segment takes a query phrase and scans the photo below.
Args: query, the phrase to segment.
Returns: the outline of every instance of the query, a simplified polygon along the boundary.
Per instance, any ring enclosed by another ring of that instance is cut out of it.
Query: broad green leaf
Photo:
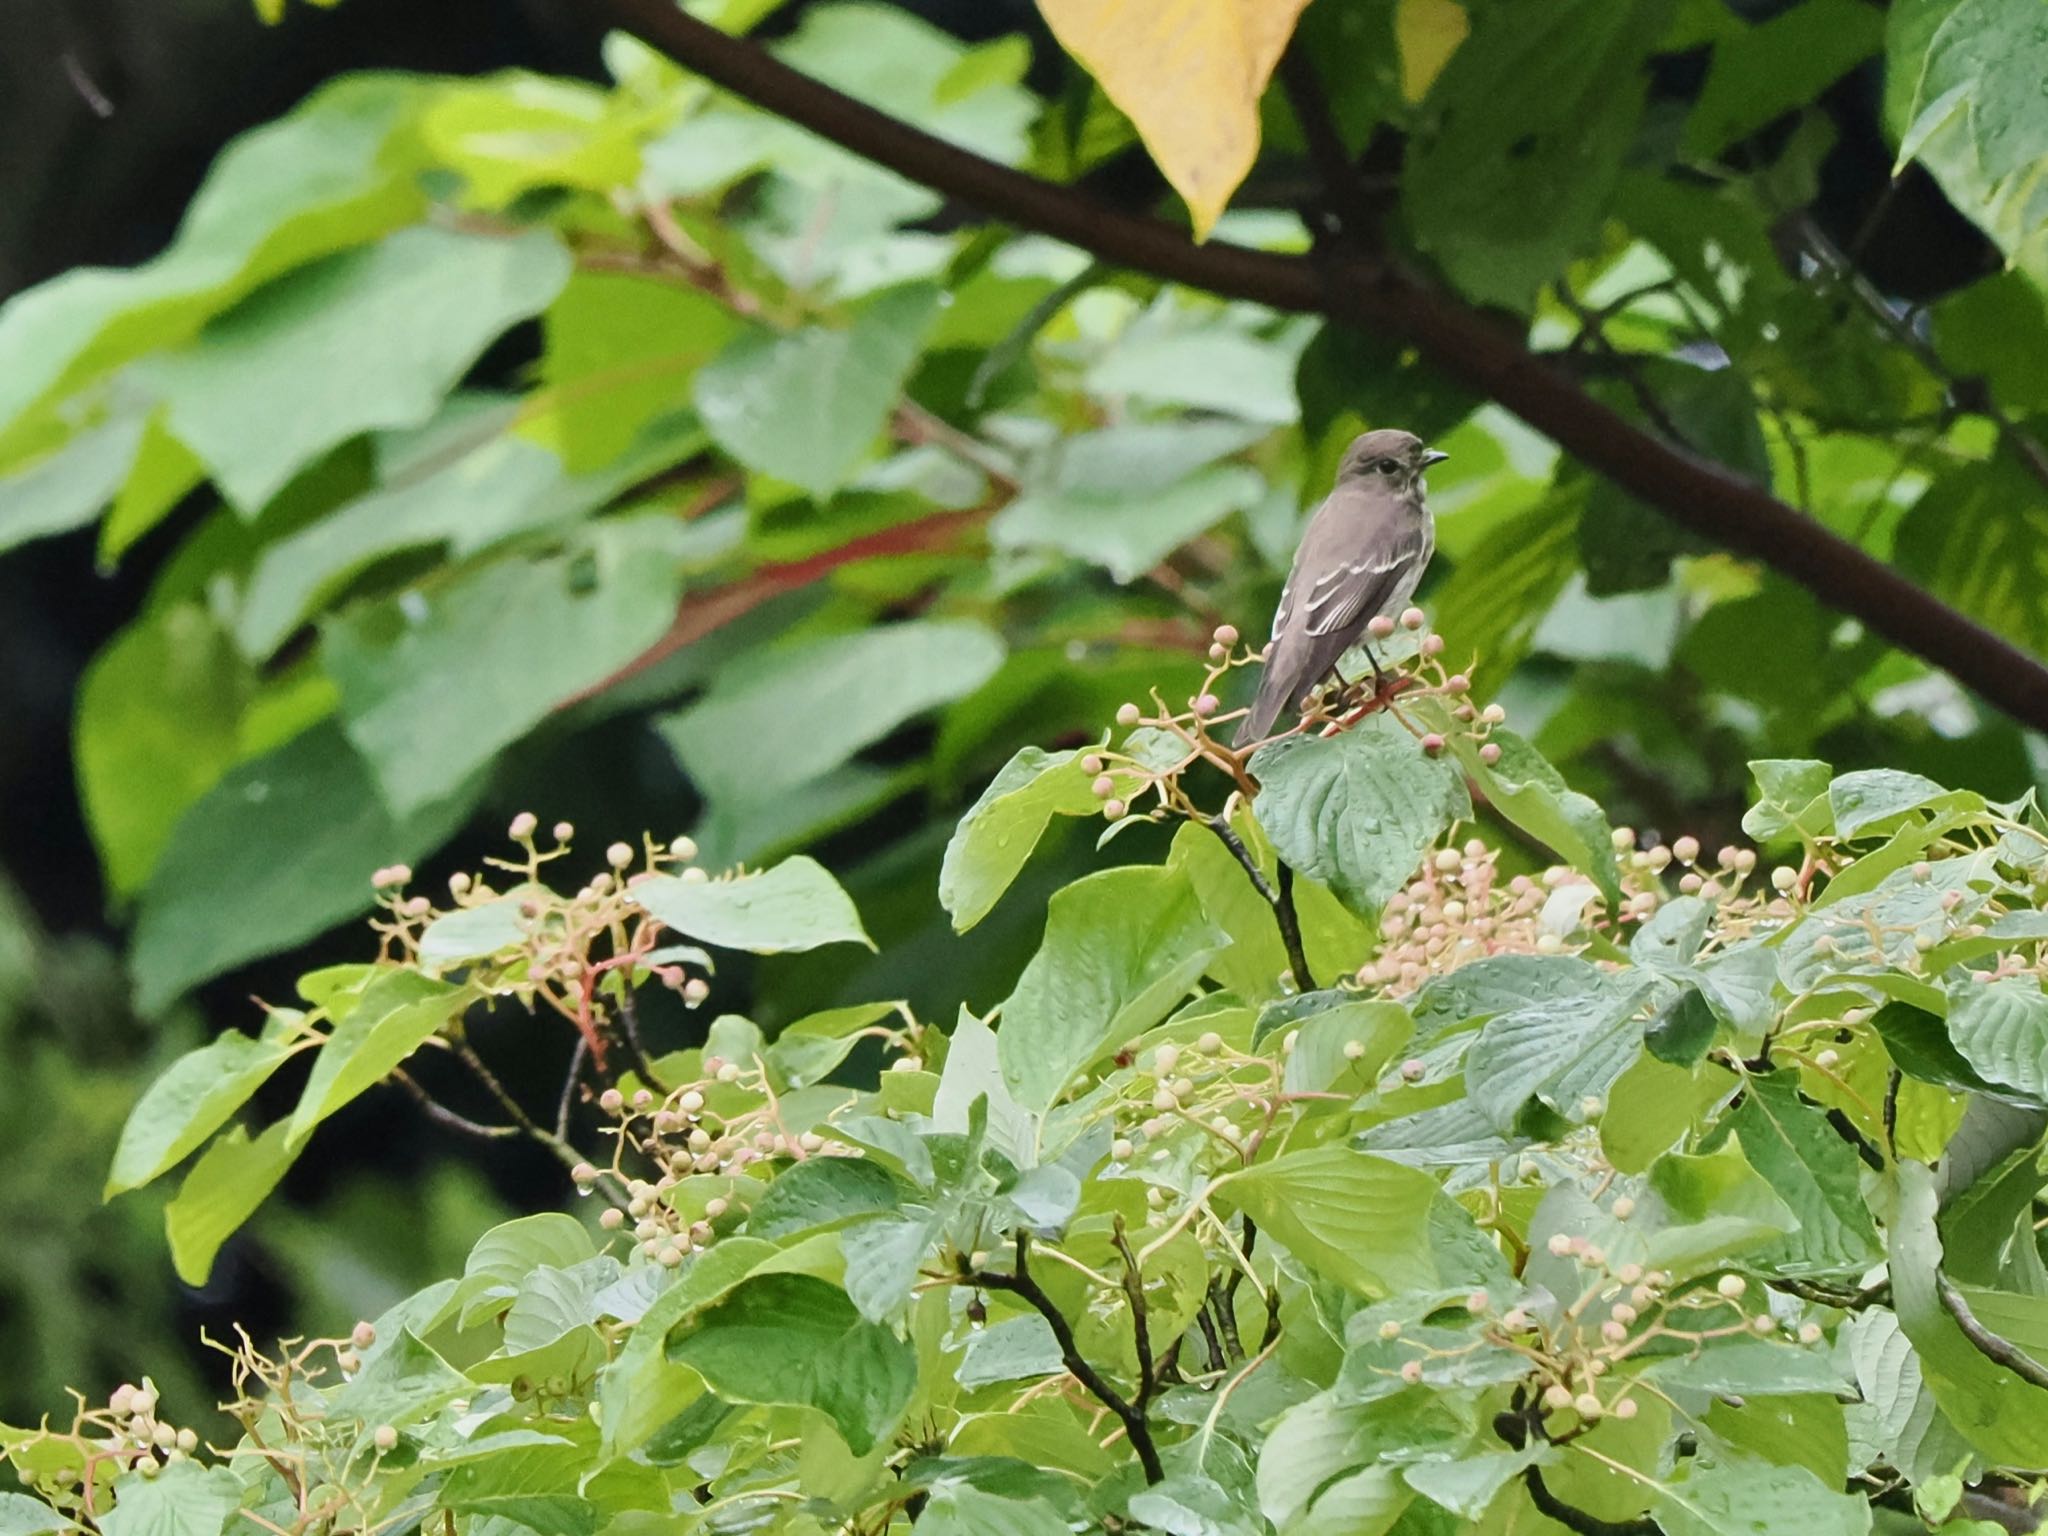
[[[1301,874],[1329,886],[1353,911],[1369,918],[1412,877],[1422,857],[1455,820],[1471,813],[1463,778],[1454,762],[1425,755],[1415,738],[1382,712],[1333,738],[1292,736],[1256,753],[1252,769],[1263,787],[1254,807],[1259,823],[1283,859]]]
[[[1939,1300],[1939,1270],[1943,1256],[1936,1224],[1937,1190],[1934,1173],[1924,1165],[1904,1160],[1895,1165],[1895,1209],[1889,1227],[1889,1260],[1896,1315],[1919,1361],[1925,1383],[1950,1423],[1985,1457],[2010,1465],[2048,1464],[2048,1394],[2004,1370],[1976,1350]]]
[[[812,1157],[780,1174],[750,1207],[746,1228],[747,1235],[770,1239],[784,1238],[813,1229],[896,1210],[902,1197],[895,1179],[879,1165],[861,1158]]]
[[[2048,273],[2047,215],[2037,171],[2048,150],[2048,130],[2038,109],[2039,81],[2048,75],[2048,41],[2031,0],[1938,0],[1928,4],[1895,8],[1891,18],[1888,117],[1900,140],[1899,161],[1918,158],[1956,207],[1981,226],[2008,258],[2040,284]]]
[[[1982,797],[1966,792],[1951,792],[1918,774],[1882,769],[1845,773],[1830,782],[1828,796],[1837,835],[1845,838],[1858,836],[1914,809],[1957,806],[1978,811],[1984,809]]]
[[[1652,994],[1652,982],[1638,974],[1618,973],[1593,994],[1522,1006],[1485,1023],[1466,1057],[1466,1086],[1473,1101],[1502,1130],[1513,1128],[1522,1107],[1533,1096],[1572,1120],[1594,1118],[1587,1099],[1602,1104],[1617,1078],[1639,1057],[1643,1046],[1643,1007]]]
[[[408,969],[393,969],[371,981],[322,1044],[290,1124],[289,1143],[295,1152],[322,1121],[378,1082],[458,1017],[472,999],[467,991]]]
[[[1222,938],[1206,921],[1187,881],[1170,869],[1134,867],[1101,871],[1073,883],[1051,898],[1043,941],[1003,1008],[997,1043],[1003,1077],[1025,1109],[1041,1113],[1055,1103],[1076,1074],[1105,1050],[1156,1025],[1193,986]]]
[[[597,1507],[578,1491],[589,1464],[588,1452],[577,1446],[524,1445],[490,1457],[463,1462],[450,1471],[439,1492],[440,1501],[448,1508],[470,1515],[504,1521],[543,1536],[593,1536],[599,1522]]]
[[[0,1536],[37,1536],[76,1529],[75,1523],[40,1500],[21,1493],[0,1492]]]
[[[418,952],[423,967],[430,971],[439,971],[525,944],[528,925],[522,920],[519,909],[528,887],[520,887],[494,900],[450,911],[429,923],[421,934]]]
[[[969,1137],[985,1125],[988,1144],[1020,1167],[1034,1166],[1038,1158],[1037,1136],[1044,1117],[1019,1103],[1005,1079],[997,1034],[962,1005],[931,1106],[932,1128],[945,1133]],[[931,1167],[931,1154],[918,1142],[918,1152],[899,1155],[914,1175]]]
[[[207,316],[272,276],[322,254],[369,240],[413,216],[423,201],[406,154],[393,144],[423,93],[422,81],[387,73],[346,76],[316,93],[287,117],[241,136],[221,155],[190,206],[170,247],[154,261],[130,270],[79,269],[13,298],[0,312],[0,425],[0,459],[17,420],[42,397],[191,333]]]
[[[139,890],[179,817],[244,756],[245,716],[256,688],[256,677],[239,661],[215,620],[199,604],[179,603],[157,609],[121,633],[95,657],[80,687],[74,735],[80,790],[105,875],[118,894]]]
[[[2048,996],[2044,996],[2038,979],[2030,976],[1984,981],[1972,976],[1951,987],[1947,1026],[1955,1048],[1979,1074],[2037,1100],[2048,1103]]]
[[[1610,827],[1605,814],[1592,799],[1569,788],[1561,774],[1526,740],[1508,729],[1495,727],[1486,739],[1501,750],[1496,761],[1488,765],[1480,756],[1479,743],[1461,733],[1448,737],[1460,762],[1490,806],[1504,820],[1552,849],[1561,859],[1589,876],[1609,903],[1619,903],[1620,891]]]
[[[830,1419],[855,1455],[864,1455],[897,1423],[911,1399],[918,1373],[916,1351],[889,1329],[863,1319],[842,1290],[806,1274],[770,1274],[748,1280],[701,1315],[694,1329],[669,1343],[670,1358],[695,1368],[721,1397],[734,1402],[791,1404],[816,1408]]]
[[[1086,387],[1095,397],[1112,401],[1125,398],[1203,409],[1271,425],[1293,425],[1300,411],[1295,391],[1295,367],[1300,348],[1299,331],[1274,337],[1256,336],[1229,324],[1208,324],[1141,333],[1126,332],[1086,376]]]
[[[1679,1278],[1719,1267],[1797,1229],[1798,1216],[1747,1160],[1741,1140],[1731,1134],[1713,1153],[1667,1153],[1651,1165],[1648,1184],[1654,1197],[1634,1219],[1647,1234],[1649,1263],[1672,1270]]]
[[[1346,1148],[1326,1147],[1290,1153],[1257,1166],[1231,1180],[1229,1197],[1309,1267],[1369,1296],[1379,1296],[1435,1284],[1437,1277],[1428,1242],[1427,1220],[1439,1190],[1435,1179],[1424,1172]]]
[[[1002,1382],[1032,1380],[1059,1374],[1065,1369],[1061,1347],[1046,1320],[1035,1312],[998,1321],[969,1335],[955,1376],[963,1388],[970,1390]]]
[[[1231,938],[1210,967],[1210,976],[1248,1001],[1274,997],[1296,984],[1272,906],[1252,884],[1247,872],[1210,828],[1188,824],[1176,833],[1168,865],[1185,872],[1209,921]],[[1376,940],[1369,927],[1321,886],[1302,881],[1294,887],[1294,899],[1310,974],[1319,980],[1354,971],[1373,950]],[[1233,820],[1234,829],[1271,888],[1278,877],[1277,859],[1250,811],[1241,808]]]
[[[1809,836],[1820,836],[1833,830],[1829,788],[1833,771],[1828,763],[1806,759],[1768,759],[1749,762],[1748,766],[1757,783],[1759,798],[1742,817],[1743,832],[1760,842],[1773,841],[1795,830]]]
[[[983,1491],[970,1482],[949,1482],[936,1491],[915,1522],[924,1536],[1061,1536],[1069,1530],[1068,1522],[1043,1498],[1010,1498]]]
[[[367,872],[382,864],[415,860],[436,846],[467,815],[471,787],[402,819],[386,811],[364,766],[336,728],[323,724],[265,756],[233,769],[179,821],[143,892],[130,962],[140,1008],[153,1014],[193,983],[312,936],[370,906]]]
[[[1473,13],[1473,32],[1452,55],[1420,107],[1424,126],[1405,157],[1402,209],[1418,243],[1440,261],[1459,290],[1472,300],[1521,307],[1580,250],[1593,244],[1641,114],[1645,91],[1643,65],[1662,28],[1663,6],[1635,0],[1570,0],[1533,16],[1481,8]]]
[[[81,430],[50,452],[0,477],[0,553],[36,539],[70,531],[91,522],[108,505],[125,479],[143,436],[144,418],[128,411]]]
[[[523,434],[556,449],[570,470],[595,471],[620,458],[646,423],[689,402],[691,375],[733,339],[741,323],[710,294],[646,277],[599,271],[575,273],[545,316],[544,390],[530,399]]]
[[[1504,1486],[1520,1477],[1531,1466],[1541,1464],[1555,1454],[1540,1443],[1517,1450],[1486,1452],[1450,1460],[1427,1460],[1410,1463],[1401,1469],[1406,1482],[1417,1492],[1466,1520],[1479,1521]]]
[[[250,658],[265,658],[379,561],[421,550],[443,549],[456,556],[472,555],[522,534],[569,527],[639,479],[661,473],[702,447],[704,438],[695,428],[670,418],[643,433],[629,452],[588,473],[570,474],[554,452],[505,429],[515,417],[500,401],[457,398],[418,437],[418,460],[383,464],[379,487],[308,525],[266,544],[255,558],[235,621],[236,642]]]
[[[550,559],[508,556],[425,588],[350,610],[329,623],[324,632],[323,663],[339,689],[343,729],[375,772],[382,797],[398,815],[410,815],[452,791],[559,706],[614,674],[657,641],[673,619],[680,578],[676,565],[678,526],[664,513],[601,523]]]
[[[231,1127],[211,1144],[189,1172],[165,1212],[166,1231],[175,1270],[185,1285],[204,1286],[221,1245],[243,1225],[280,1181],[296,1155],[288,1134],[290,1122],[279,1120],[252,1141],[242,1126]]]
[[[955,932],[965,932],[987,915],[1026,863],[1054,815],[1085,816],[1100,809],[1081,764],[1079,750],[1049,753],[1033,745],[1021,748],[988,785],[959,822],[947,846],[939,877],[939,900],[950,916]]]
[[[873,948],[850,898],[833,877],[814,860],[801,856],[788,859],[766,871],[719,879],[695,881],[664,875],[639,882],[631,890],[639,905],[682,936],[710,945],[767,954],[806,950],[841,942],[857,942]]]
[[[1875,1308],[1851,1319],[1843,1328],[1860,1395],[1872,1410],[1878,1446],[1892,1464],[1917,1481],[1967,1463],[1972,1453],[1969,1445],[1948,1421],[1925,1384],[1920,1360],[1892,1312]]]
[[[225,1123],[293,1053],[292,1038],[298,1015],[276,1013],[260,1039],[230,1031],[181,1057],[151,1083],[126,1119],[105,1184],[103,1199],[147,1183],[181,1161]]]
[[[922,714],[962,697],[987,682],[1003,661],[1004,647],[997,635],[977,622],[923,619],[816,639],[743,657],[721,670],[706,695],[687,709],[659,720],[658,728],[703,794],[723,804],[770,800],[795,792]]]
[[[242,1482],[225,1466],[204,1467],[189,1461],[163,1468],[157,1477],[147,1479],[130,1472],[115,1483],[115,1508],[99,1515],[95,1524],[107,1536],[217,1536],[242,1502]]]
[[[1706,83],[1686,122],[1685,149],[1689,157],[1709,159],[1788,112],[1805,106],[1848,70],[1883,46],[1883,15],[1853,0],[1806,0],[1716,43]]]
[[[2048,564],[2043,561],[2043,537],[2048,531],[2048,510],[2037,497],[2039,484],[2016,455],[1999,454],[1987,462],[1972,462],[1947,470],[1919,499],[1898,526],[1894,558],[1928,590],[1986,626],[2029,650],[2048,649]],[[2048,281],[2048,248],[2044,248],[2035,282]]]
[[[1497,687],[1525,658],[1543,620],[1578,568],[1577,529],[1588,487],[1581,485],[1558,491],[1499,525],[1458,563],[1434,594],[1432,610],[1436,629],[1445,636],[1449,655],[1477,658],[1475,681],[1483,688]]]
[[[100,529],[98,560],[102,567],[111,568],[137,540],[161,523],[204,479],[204,467],[168,429],[161,408],[150,417],[133,462]]]
[[[399,1428],[426,1417],[473,1390],[473,1383],[407,1327],[403,1327],[394,1339],[382,1340],[360,1370],[329,1399],[330,1413],[373,1425],[387,1423]]]
[[[1249,470],[1216,463],[1259,439],[1260,429],[1234,421],[1200,420],[1125,424],[1059,439],[1027,470],[1020,496],[991,523],[991,537],[1005,548],[1054,550],[1103,566],[1120,583],[1133,582],[1189,538],[1260,499],[1261,483]]]
[[[1749,1161],[1794,1212],[1800,1228],[1750,1260],[1772,1272],[1790,1275],[1827,1274],[1860,1275],[1880,1259],[1881,1245],[1860,1187],[1861,1166],[1853,1149],[1828,1124],[1821,1107],[1802,1101],[1796,1072],[1783,1071],[1749,1077],[1741,1105],[1720,1123],[1739,1138]]]
[[[1710,1345],[1693,1356],[1654,1360],[1640,1372],[1643,1378],[1686,1390],[1740,1398],[1805,1393],[1847,1393],[1849,1386],[1840,1369],[1824,1352],[1788,1341],[1736,1340]]]
[[[799,1088],[823,1081],[843,1062],[872,1026],[900,1011],[902,1004],[882,1003],[853,1005],[810,1015],[782,1029],[766,1053],[768,1063],[790,1088]]]
[[[796,485],[823,502],[839,489],[871,446],[894,408],[937,314],[939,293],[927,285],[910,285],[887,292],[871,302],[845,331],[814,326],[782,337],[755,330],[741,335],[695,376],[694,397],[701,420],[722,449],[747,467]]]
[[[1811,1536],[1865,1536],[1871,1529],[1871,1504],[1859,1494],[1844,1493],[1824,1483],[1803,1467],[1776,1465],[1768,1462],[1732,1458],[1712,1463],[1700,1458],[1689,1464],[1683,1477],[1652,1485],[1652,1509],[1668,1536],[1754,1536],[1761,1531],[1796,1529]]]
[[[573,187],[603,193],[631,183],[639,164],[637,137],[644,126],[631,109],[631,97],[616,98],[584,82],[508,71],[443,90],[422,116],[421,138],[442,162],[465,179],[465,204],[495,210],[540,187]]]
[[[167,404],[169,429],[205,464],[228,499],[252,517],[308,462],[361,431],[424,424],[487,345],[509,326],[538,312],[550,302],[568,277],[571,260],[556,236],[539,230],[512,239],[424,227],[399,232],[372,246],[328,257],[273,283],[209,325],[196,341],[147,365],[146,377]]]
[[[1197,239],[1207,236],[1256,159],[1260,137],[1260,100],[1307,0],[1279,0],[1272,5],[1247,7],[1233,0],[1132,0],[1039,0],[1039,8],[1058,41],[1093,75],[1111,101],[1132,120],[1161,171],[1187,203]]]
[[[1002,510],[990,527],[991,537],[1003,549],[1051,549],[1104,568],[1119,584],[1134,583],[1183,544],[1258,501],[1266,486],[1258,474],[1243,465],[1204,469],[1178,483],[1139,492],[1089,494],[1085,489],[1025,494]]]

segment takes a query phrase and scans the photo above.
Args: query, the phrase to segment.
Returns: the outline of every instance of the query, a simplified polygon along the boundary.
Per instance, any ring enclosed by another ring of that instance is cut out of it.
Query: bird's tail
[[[1292,702],[1297,691],[1296,666],[1277,641],[1267,655],[1260,685],[1248,714],[1240,724],[1233,740],[1233,747],[1242,748],[1267,736],[1284,709]]]

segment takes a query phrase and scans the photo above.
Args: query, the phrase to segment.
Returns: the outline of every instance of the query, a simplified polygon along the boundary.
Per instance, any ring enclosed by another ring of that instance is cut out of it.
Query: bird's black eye
[[[1394,460],[1383,459],[1375,463],[1373,467],[1376,472],[1383,474],[1392,474],[1399,468]]]

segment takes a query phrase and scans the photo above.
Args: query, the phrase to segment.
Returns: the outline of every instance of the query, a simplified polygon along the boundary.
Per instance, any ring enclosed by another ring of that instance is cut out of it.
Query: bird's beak
[[[1428,449],[1421,456],[1421,466],[1425,469],[1450,457],[1448,453],[1438,450]]]

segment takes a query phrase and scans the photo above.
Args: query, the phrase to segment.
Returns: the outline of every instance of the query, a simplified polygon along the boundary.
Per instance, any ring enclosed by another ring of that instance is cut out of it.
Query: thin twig
[[[1031,1276],[1028,1269],[1029,1233],[1021,1228],[1015,1234],[1014,1272],[971,1271],[962,1278],[981,1289],[1004,1291],[1025,1301],[1045,1320],[1054,1335],[1066,1370],[1121,1422],[1143,1468],[1148,1484],[1162,1482],[1165,1473],[1145,1415],[1131,1404],[1081,1353],[1071,1325],[1046,1293]]]
[[[494,1140],[517,1136],[523,1133],[517,1125],[496,1126],[483,1124],[460,1114],[437,1101],[409,1074],[400,1067],[392,1071],[393,1080],[412,1097],[429,1117],[437,1123],[459,1132],[479,1139]]]
[[[1977,1352],[2034,1386],[2048,1389],[2048,1368],[2011,1342],[1987,1328],[1977,1319],[1959,1290],[1946,1276],[1938,1271],[1935,1276],[1938,1295],[1942,1305]]]
[[[1141,1266],[1129,1243],[1124,1220],[1120,1214],[1113,1220],[1113,1241],[1126,1265],[1123,1286],[1132,1314],[1135,1351],[1140,1373],[1139,1390],[1132,1404],[1133,1411],[1142,1420],[1158,1385],[1151,1342]]]
[[[457,1035],[451,1041],[452,1049],[523,1134],[545,1147],[565,1166],[574,1169],[585,1161],[567,1141],[538,1124],[509,1092],[464,1037]]]
[[[566,1141],[568,1136],[576,1089],[589,1054],[588,1040],[579,1034],[565,1078],[557,1109],[555,1136]]]
[[[1306,957],[1293,895],[1293,870],[1282,861],[1278,869],[1278,888],[1267,881],[1256,860],[1223,816],[1204,819],[1204,823],[1223,843],[1246,873],[1258,895],[1271,909],[1288,958],[1297,989],[1303,992],[1315,990],[1316,985]]]
[[[622,977],[616,1008],[622,1027],[622,1033],[635,1071],[646,1085],[658,1093],[666,1094],[669,1088],[654,1067],[640,1035],[635,997],[630,978]]]

